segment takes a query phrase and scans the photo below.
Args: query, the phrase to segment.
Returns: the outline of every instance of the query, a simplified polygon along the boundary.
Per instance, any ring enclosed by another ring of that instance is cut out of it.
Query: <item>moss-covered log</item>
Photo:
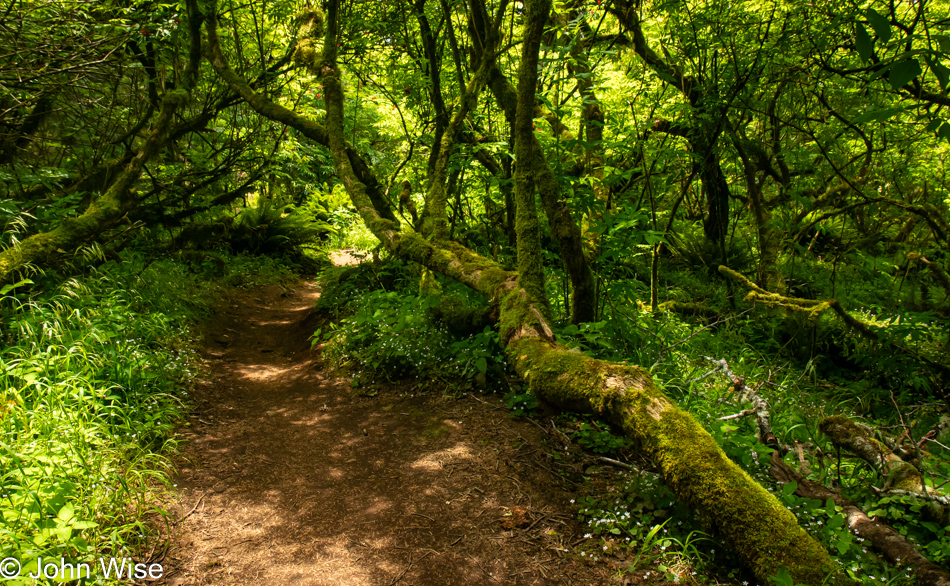
[[[666,311],[689,317],[698,317],[708,319],[718,319],[722,317],[720,313],[700,302],[681,302],[672,300],[657,304],[658,311]],[[648,305],[643,305],[642,309],[650,309]]]
[[[835,299],[820,300],[790,297],[772,293],[760,287],[739,273],[725,266],[719,266],[718,270],[723,276],[734,281],[749,290],[744,301],[759,302],[770,307],[777,307],[805,313],[812,318],[816,318],[829,309],[853,332],[870,341],[879,343],[892,350],[913,358],[945,377],[950,377],[950,366],[927,357],[918,352],[887,339],[880,335],[876,329],[866,322],[853,316]]]
[[[910,463],[903,460],[883,443],[871,436],[865,428],[857,425],[846,417],[838,415],[826,418],[819,423],[819,430],[828,437],[834,445],[851,453],[865,461],[885,479],[884,487],[921,493],[922,489],[922,480],[919,471]]]
[[[508,294],[501,306],[501,327],[509,360],[538,396],[557,407],[598,415],[620,427],[660,469],[665,482],[698,516],[706,527],[720,537],[764,583],[782,567],[786,567],[797,583],[814,584],[843,582],[827,552],[798,525],[796,519],[782,504],[729,459],[710,435],[695,419],[668,399],[643,369],[596,360],[567,350],[550,340],[544,333],[547,329],[521,289]]]

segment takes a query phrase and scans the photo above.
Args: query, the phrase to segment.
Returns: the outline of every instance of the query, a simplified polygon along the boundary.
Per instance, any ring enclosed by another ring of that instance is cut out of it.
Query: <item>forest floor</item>
[[[252,292],[231,292],[205,327],[202,353],[206,372],[192,393],[194,413],[178,435],[184,442],[178,463],[177,500],[169,503],[170,548],[163,559],[165,586],[253,584],[421,586],[467,584],[617,584],[608,564],[590,564],[571,552],[585,529],[573,518],[571,480],[553,472],[549,436],[532,422],[512,420],[494,396],[453,398],[437,392],[417,393],[415,383],[382,386],[375,397],[324,370],[308,339],[319,324],[313,309],[320,287],[303,280],[291,287],[269,286]]]

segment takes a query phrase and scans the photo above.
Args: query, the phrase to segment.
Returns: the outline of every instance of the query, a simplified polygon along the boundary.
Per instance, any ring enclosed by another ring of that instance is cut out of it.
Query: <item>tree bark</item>
[[[425,56],[428,63],[428,74],[431,86],[431,100],[435,110],[434,127],[434,139],[427,165],[427,176],[432,177],[439,157],[442,140],[448,123],[449,117],[442,93],[441,80],[441,60],[437,50],[437,42],[425,13],[425,0],[414,0],[412,7],[419,24],[422,44]]]
[[[918,493],[922,492],[922,481],[920,473],[915,466],[903,460],[881,442],[871,437],[866,429],[857,425],[844,416],[839,415],[826,418],[819,423],[819,430],[827,436],[836,447],[846,450],[865,461],[884,478],[884,489],[893,488]]]
[[[519,285],[529,292],[531,298],[539,301],[544,313],[549,313],[545,286],[539,224],[531,163],[534,159],[534,150],[539,147],[533,136],[537,78],[538,58],[543,30],[550,8],[550,0],[525,0],[526,18],[518,80],[516,117],[514,127],[516,169],[515,177],[516,233],[519,279]]]
[[[760,285],[769,292],[783,296],[786,292],[786,286],[785,281],[778,267],[781,240],[778,232],[771,223],[771,215],[764,198],[756,164],[746,151],[737,135],[733,132],[733,142],[740,156],[743,166],[749,202],[755,223],[757,232],[759,248],[759,259],[758,280]]]

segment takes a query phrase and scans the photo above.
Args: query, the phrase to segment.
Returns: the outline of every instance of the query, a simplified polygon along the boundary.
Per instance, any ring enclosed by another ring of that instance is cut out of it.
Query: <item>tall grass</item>
[[[0,558],[14,557],[22,562],[21,579],[6,582],[11,585],[34,583],[23,576],[37,570],[37,560],[87,562],[93,569],[92,578],[84,583],[109,583],[97,570],[100,556],[146,556],[153,524],[165,516],[157,507],[156,493],[168,487],[172,470],[168,457],[176,448],[171,434],[187,401],[187,383],[195,374],[195,356],[189,324],[209,310],[218,286],[177,262],[165,260],[150,263],[130,254],[123,263],[109,262],[81,277],[49,288],[44,292],[3,297],[0,309],[0,475]]]

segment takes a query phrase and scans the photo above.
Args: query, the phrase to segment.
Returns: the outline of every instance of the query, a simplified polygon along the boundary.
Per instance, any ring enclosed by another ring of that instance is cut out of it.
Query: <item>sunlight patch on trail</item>
[[[466,444],[459,443],[452,447],[430,453],[417,460],[410,465],[411,468],[416,469],[437,470],[443,467],[444,463],[460,460],[468,460],[473,458],[473,455]]]

